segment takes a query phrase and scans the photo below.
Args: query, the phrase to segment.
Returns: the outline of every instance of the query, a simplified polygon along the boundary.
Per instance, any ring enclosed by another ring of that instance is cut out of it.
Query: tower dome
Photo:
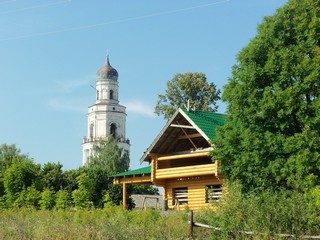
[[[109,79],[117,81],[118,79],[118,74],[117,70],[110,65],[108,53],[107,55],[106,64],[102,67],[100,68],[96,74],[96,75],[98,79]]]

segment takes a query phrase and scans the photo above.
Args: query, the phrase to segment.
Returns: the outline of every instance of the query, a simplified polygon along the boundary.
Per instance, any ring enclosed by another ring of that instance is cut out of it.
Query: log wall
[[[206,185],[217,185],[222,184],[222,181],[218,179],[213,175],[211,176],[199,177],[182,179],[170,180],[167,181],[164,191],[168,200],[168,208],[173,209],[175,208],[173,198],[173,192],[175,188],[181,188],[188,187],[188,203],[187,207],[191,209],[194,210],[198,210],[202,208],[206,208],[211,206],[211,204],[206,202]],[[186,208],[186,205],[180,205],[180,209]]]

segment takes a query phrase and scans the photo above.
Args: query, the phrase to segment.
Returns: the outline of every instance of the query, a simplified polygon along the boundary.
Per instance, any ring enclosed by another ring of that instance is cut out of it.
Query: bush
[[[41,209],[46,210],[44,209],[52,210],[55,205],[55,197],[56,199],[55,193],[54,191],[47,188],[41,194],[41,198],[39,202]]]
[[[18,195],[18,197],[13,204],[14,207],[22,207],[33,208],[37,208],[39,207],[40,193],[35,187],[33,184],[32,186],[23,189]]]
[[[87,209],[92,206],[91,197],[90,193],[88,193],[88,191],[81,189],[77,189],[72,192],[72,196],[75,207],[82,209]]]
[[[72,202],[71,195],[67,190],[61,189],[56,194],[56,201],[55,208],[58,209],[64,209],[64,210],[68,209],[72,206]]]
[[[320,206],[317,206],[314,196],[309,193],[303,193],[295,191],[282,190],[277,192],[267,191],[257,194],[252,194],[246,195],[241,192],[241,185],[237,184],[229,184],[228,191],[218,204],[217,202],[217,211],[204,211],[196,215],[197,221],[207,223],[213,226],[222,228],[214,233],[214,239],[230,239],[231,237],[237,239],[242,239],[247,236],[242,231],[252,231],[257,239],[275,239],[280,238],[278,234],[282,233],[287,234],[293,234],[298,238],[304,235],[310,235],[319,234],[320,224],[319,211],[320,213]]]

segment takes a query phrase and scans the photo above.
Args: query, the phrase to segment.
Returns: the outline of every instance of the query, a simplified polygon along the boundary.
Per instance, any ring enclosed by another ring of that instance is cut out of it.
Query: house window
[[[173,189],[173,205],[176,206],[183,205],[187,205],[188,203],[188,188],[177,188]]]
[[[207,185],[206,188],[206,203],[218,202],[219,200],[222,196],[222,186],[221,184],[219,185]]]

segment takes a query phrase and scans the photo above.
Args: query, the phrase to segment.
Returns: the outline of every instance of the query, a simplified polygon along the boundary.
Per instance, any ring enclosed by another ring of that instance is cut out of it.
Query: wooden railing
[[[216,163],[212,163],[210,164],[206,164],[189,166],[181,167],[176,167],[160,169],[156,169],[155,175],[155,179],[160,179],[177,178],[184,177],[203,176],[208,175],[217,174],[217,165]]]

